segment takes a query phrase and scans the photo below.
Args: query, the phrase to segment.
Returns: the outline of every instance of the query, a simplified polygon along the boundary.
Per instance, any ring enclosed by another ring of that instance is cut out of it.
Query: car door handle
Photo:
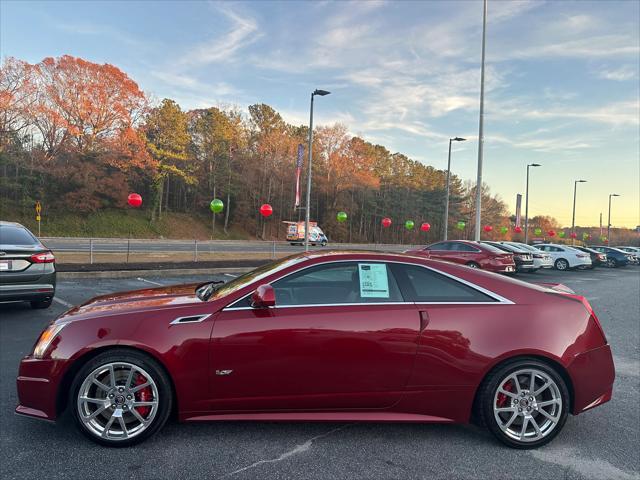
[[[428,325],[429,323],[429,316],[427,311],[422,310],[419,312],[420,316],[420,332],[424,331]]]

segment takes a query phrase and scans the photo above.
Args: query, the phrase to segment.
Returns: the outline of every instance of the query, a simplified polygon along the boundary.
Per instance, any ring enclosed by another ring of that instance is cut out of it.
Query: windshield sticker
[[[389,288],[386,264],[358,264],[359,269],[360,291],[361,298],[389,298]]]

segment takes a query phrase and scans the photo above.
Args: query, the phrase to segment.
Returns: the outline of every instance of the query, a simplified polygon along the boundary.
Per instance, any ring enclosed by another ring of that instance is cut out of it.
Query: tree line
[[[140,192],[152,223],[168,212],[206,212],[213,197],[223,200],[226,209],[213,218],[219,234],[233,227],[258,238],[283,238],[283,221],[304,219],[304,210],[294,209],[296,157],[299,143],[307,148],[308,126],[288,124],[275,109],[265,104],[250,105],[246,110],[237,107],[184,110],[175,100],[167,99],[154,103],[125,72],[110,64],[97,64],[69,55],[32,64],[13,58],[6,58],[0,70],[0,198],[21,206],[39,200],[51,210],[70,209],[87,214],[104,208],[125,208],[128,192]],[[311,215],[335,241],[421,243],[438,239],[442,231],[446,173],[349,133],[347,126],[338,123],[314,129]],[[450,203],[450,236],[463,239],[473,231],[475,186],[452,175]],[[505,204],[484,185],[482,223],[498,227],[511,224]],[[274,216],[264,219],[258,212],[264,202],[273,206]],[[342,224],[335,219],[338,211],[348,212],[348,220]],[[380,223],[383,217],[392,218],[393,226],[385,230]],[[430,222],[431,230],[425,234],[417,229],[422,222]],[[403,227],[409,218],[417,225],[412,232]],[[301,185],[304,200],[306,152]],[[459,221],[466,222],[463,230],[454,228]]]

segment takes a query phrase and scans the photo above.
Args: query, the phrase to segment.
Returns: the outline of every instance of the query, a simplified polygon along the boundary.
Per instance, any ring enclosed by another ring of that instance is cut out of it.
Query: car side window
[[[406,299],[416,302],[449,302],[454,303],[477,302],[495,302],[495,299],[459,281],[424,267],[406,264],[394,264],[392,268],[401,286]]]
[[[456,243],[457,248],[455,248],[459,251],[466,252],[476,252],[479,250],[477,250],[471,246],[463,243]]]
[[[404,301],[396,281],[387,264],[380,262],[341,262],[330,264],[320,265],[303,270],[272,283],[276,297],[276,306],[313,305],[322,305],[360,303],[400,302]]]
[[[434,244],[427,247],[426,246],[426,250],[445,251],[451,250],[451,242],[441,242]]]

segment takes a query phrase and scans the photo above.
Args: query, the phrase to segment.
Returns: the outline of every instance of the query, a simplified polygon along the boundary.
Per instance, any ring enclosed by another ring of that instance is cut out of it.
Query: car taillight
[[[44,252],[42,253],[35,254],[30,257],[30,261],[33,263],[51,263],[55,262],[55,258],[52,252]]]
[[[604,260],[606,259],[606,255],[602,254],[598,254],[597,256],[599,260],[605,261]]]
[[[589,302],[585,297],[580,295],[561,292],[557,292],[574,300],[581,302],[588,312],[599,330],[606,345],[607,341],[606,336],[601,324]]]
[[[586,258],[590,256],[587,254],[577,254],[576,257],[581,258]]]

